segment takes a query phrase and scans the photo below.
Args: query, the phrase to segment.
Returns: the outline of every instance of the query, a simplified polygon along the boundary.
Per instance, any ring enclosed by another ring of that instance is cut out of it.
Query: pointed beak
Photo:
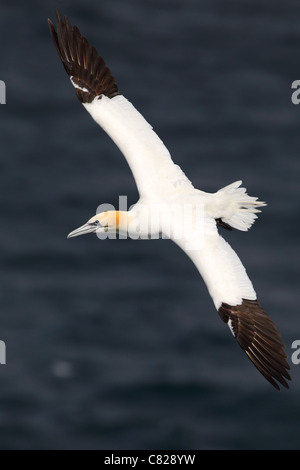
[[[67,237],[68,239],[74,237],[91,233],[96,233],[97,228],[98,227],[93,224],[90,224],[88,223],[71,232]]]

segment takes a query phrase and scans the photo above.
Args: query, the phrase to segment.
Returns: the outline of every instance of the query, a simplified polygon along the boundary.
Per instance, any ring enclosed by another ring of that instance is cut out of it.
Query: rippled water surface
[[[220,319],[202,281],[188,257],[169,241],[98,240],[94,235],[67,240],[65,235],[91,217],[100,203],[117,204],[119,195],[128,195],[129,206],[137,200],[137,189],[126,162],[116,147],[79,104],[50,39],[46,19],[54,18],[56,8],[71,18],[105,58],[122,91],[148,119],[196,187],[212,192],[240,178],[251,194],[269,202],[250,233],[223,233],[245,263],[262,304],[280,329],[290,359],[292,342],[300,337],[299,290],[300,108],[291,103],[291,83],[300,78],[300,9],[297,1],[135,0],[68,1],[64,0],[41,2],[32,0],[3,2],[0,7],[0,77],[7,85],[7,104],[0,107],[0,313],[0,337],[7,346],[7,365],[0,368],[0,449],[76,449],[216,449],[299,448],[300,422],[300,366],[291,365],[293,380],[290,391],[276,392],[247,360]]]

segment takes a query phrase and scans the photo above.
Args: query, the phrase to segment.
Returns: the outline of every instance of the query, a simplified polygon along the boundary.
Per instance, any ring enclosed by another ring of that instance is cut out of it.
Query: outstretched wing
[[[236,340],[252,362],[263,375],[276,389],[280,390],[278,382],[284,387],[289,388],[286,380],[291,380],[288,372],[290,368],[286,360],[287,356],[284,350],[284,346],[277,328],[270,318],[257,301],[255,291],[243,265],[237,255],[227,242],[218,234],[215,221],[207,220],[202,228],[202,232],[198,237],[197,233],[189,237],[184,236],[174,240],[186,253],[194,263],[202,276],[221,318],[229,327]],[[201,244],[194,243],[201,238]]]
[[[72,27],[67,17],[63,19],[57,11],[57,33],[52,22],[48,20],[50,31],[60,58],[70,78],[79,99],[97,123],[106,131],[122,152],[127,160],[135,179],[140,195],[150,194],[164,187],[173,186],[187,186],[193,188],[190,182],[178,166],[174,164],[168,150],[149,124],[144,118],[124,96],[120,94],[118,87],[109,69],[94,47],[90,46],[86,38],[82,36],[77,26]]]

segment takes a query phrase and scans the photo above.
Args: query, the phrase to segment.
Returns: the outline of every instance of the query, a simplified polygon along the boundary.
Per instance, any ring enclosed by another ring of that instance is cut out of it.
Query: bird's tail
[[[222,215],[221,220],[233,228],[243,231],[247,231],[252,225],[257,217],[257,213],[262,212],[257,208],[268,205],[265,202],[259,201],[257,197],[252,197],[247,194],[245,188],[241,187],[242,181],[237,181],[219,190],[216,194],[216,196],[221,196],[224,206],[224,215]]]

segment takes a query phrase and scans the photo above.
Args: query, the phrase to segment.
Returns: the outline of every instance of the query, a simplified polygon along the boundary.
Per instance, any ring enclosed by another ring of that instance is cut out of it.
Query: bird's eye
[[[98,220],[94,221],[96,222],[92,222],[88,225],[94,226],[98,226],[100,223],[100,221]]]

